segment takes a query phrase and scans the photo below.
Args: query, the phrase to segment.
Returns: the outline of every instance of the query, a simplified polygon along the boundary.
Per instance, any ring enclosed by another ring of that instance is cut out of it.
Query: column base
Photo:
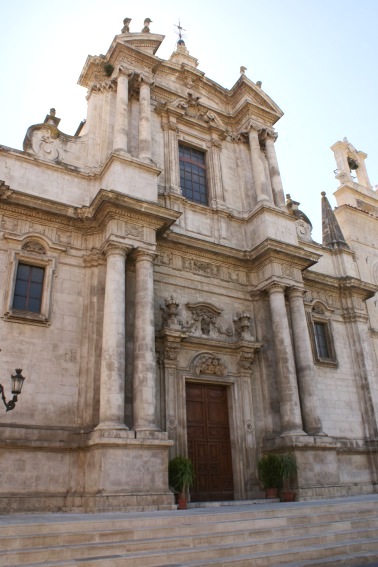
[[[117,422],[109,421],[105,421],[100,423],[95,427],[95,431],[98,430],[120,430],[127,431],[130,429],[124,424],[119,423]]]
[[[280,437],[297,436],[303,436],[307,437],[308,435],[307,433],[300,429],[292,429],[294,430],[289,430],[285,431],[280,434]]]
[[[144,162],[152,165],[156,166],[156,163],[152,160],[150,156],[143,156],[139,155],[139,159]]]
[[[131,157],[130,153],[126,150],[123,148],[115,148],[112,153],[116,154],[120,154],[127,157]]]

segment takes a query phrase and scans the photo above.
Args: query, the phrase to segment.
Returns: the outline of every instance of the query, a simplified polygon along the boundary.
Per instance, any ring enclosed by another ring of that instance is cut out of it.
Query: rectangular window
[[[180,182],[180,184],[183,196],[190,200],[204,205],[208,204],[207,186],[206,179],[206,175],[205,152],[187,146],[179,145]]]
[[[330,353],[328,345],[327,334],[326,323],[314,322],[314,328],[315,340],[317,351],[319,358],[327,359],[330,358]]]
[[[26,311],[34,313],[40,313],[41,309],[42,295],[45,269],[42,267],[19,263],[17,268],[17,272],[12,307],[15,310]]]

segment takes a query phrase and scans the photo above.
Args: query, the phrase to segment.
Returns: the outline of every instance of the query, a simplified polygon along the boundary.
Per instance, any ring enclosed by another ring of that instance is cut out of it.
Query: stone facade
[[[334,144],[340,186],[336,193],[338,209],[334,212],[323,194],[323,245],[311,240],[311,224],[289,195],[285,201],[274,145],[277,135],[274,128],[283,111],[244,72],[229,91],[206,77],[181,39],[167,62],[154,55],[165,37],[151,33],[147,19],[142,33],[131,33],[128,18],[120,34],[115,37],[106,55],[88,57],[78,83],[88,89],[88,116],[73,137],[60,132],[56,111],[52,108],[43,123],[28,128],[23,151],[0,147],[1,381],[7,391],[8,375],[19,365],[27,379],[15,410],[0,417],[1,484],[0,511],[115,510],[171,509],[175,503],[166,477],[169,457],[189,454],[186,385],[215,386],[227,394],[227,424],[231,450],[232,491],[235,499],[263,496],[257,476],[257,460],[264,452],[294,450],[299,462],[297,497],[303,499],[373,492],[377,487],[378,317],[375,295],[378,284],[378,254],[375,242],[378,199],[369,182],[362,152],[357,152],[347,140]],[[181,148],[191,148],[205,158],[206,204],[196,199],[196,177],[192,178],[193,198],[184,193],[180,176]],[[30,308],[34,276],[21,280],[19,268],[39,268],[43,276],[39,308]],[[20,308],[15,299],[18,293],[27,306]]]

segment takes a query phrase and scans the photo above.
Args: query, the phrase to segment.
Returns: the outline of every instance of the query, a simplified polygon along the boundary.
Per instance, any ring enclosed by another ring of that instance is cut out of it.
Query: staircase
[[[179,567],[232,566],[245,567],[276,566],[295,567],[318,566],[347,566],[378,565],[378,495],[372,495],[332,500],[292,503],[246,504],[205,508],[192,508],[186,511],[164,511],[137,513],[20,515],[0,517],[0,566],[35,567],[133,567],[162,566]]]

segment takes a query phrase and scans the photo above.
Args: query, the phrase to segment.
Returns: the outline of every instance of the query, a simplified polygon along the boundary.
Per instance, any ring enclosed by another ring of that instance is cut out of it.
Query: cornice
[[[13,190],[4,202],[0,197],[0,211],[14,213],[18,216],[22,212],[29,217],[31,216],[45,222],[68,224],[72,227],[83,232],[91,232],[96,229],[106,220],[114,218],[126,218],[143,223],[147,223],[159,233],[166,230],[180,217],[181,213],[161,206],[155,203],[134,198],[112,190],[100,189],[90,205],[86,207],[75,207],[37,196]]]
[[[157,65],[165,61],[155,56],[139,50],[129,44],[123,42],[121,34],[114,37],[106,55],[94,56],[88,56],[78,80],[78,84],[89,89],[92,83],[101,82],[109,79],[105,72],[104,65],[109,63],[115,67],[125,62],[129,66],[139,68],[153,72]],[[160,36],[152,33],[150,37],[146,37],[145,41],[153,41],[154,38],[164,38],[164,36]]]
[[[298,268],[302,271],[307,269],[318,262],[322,255],[308,251],[304,252],[303,248],[298,246],[273,239],[268,238],[261,243],[247,254],[249,260],[254,263],[259,262],[259,263],[269,261],[269,262],[273,259],[289,262]]]
[[[303,275],[305,286],[308,286],[309,284],[320,285],[322,288],[327,287],[331,290],[336,291],[349,291],[356,295],[362,296],[365,300],[373,297],[378,290],[378,285],[372,284],[359,279],[348,276],[344,277],[338,277],[320,273],[318,272],[306,271]]]

